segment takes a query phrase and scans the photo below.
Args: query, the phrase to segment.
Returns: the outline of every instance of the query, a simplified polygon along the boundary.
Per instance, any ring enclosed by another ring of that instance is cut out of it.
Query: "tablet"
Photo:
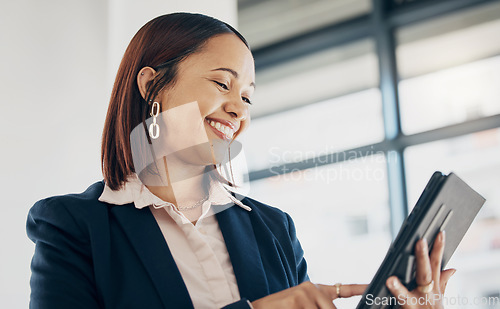
[[[410,291],[416,287],[415,276],[415,261],[414,250],[416,242],[425,237],[429,245],[429,252],[431,252],[435,237],[442,230],[446,230],[446,240],[442,264],[444,268],[484,203],[485,199],[454,174],[445,175],[435,171],[412,211],[404,222],[396,238],[391,245],[379,269],[358,304],[357,309],[377,309],[396,308],[397,302],[385,285],[387,278],[395,274]]]

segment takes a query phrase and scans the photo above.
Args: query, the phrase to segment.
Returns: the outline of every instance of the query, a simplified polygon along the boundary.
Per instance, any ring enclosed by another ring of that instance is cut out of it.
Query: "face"
[[[187,163],[198,165],[208,165],[220,162],[221,152],[227,151],[228,144],[240,133],[248,127],[250,121],[249,108],[254,90],[254,82],[255,78],[254,63],[251,53],[242,41],[235,34],[222,34],[209,39],[200,51],[190,56],[180,63],[174,84],[162,91],[156,99],[162,106],[162,112],[160,116],[164,127],[160,132],[160,138],[154,142],[162,146],[157,147],[163,155],[185,161]]]

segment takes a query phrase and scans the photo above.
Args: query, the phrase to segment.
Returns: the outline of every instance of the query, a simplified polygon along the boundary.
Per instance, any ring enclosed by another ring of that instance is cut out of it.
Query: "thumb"
[[[444,294],[448,281],[455,273],[456,271],[456,269],[449,269],[442,271],[440,277],[440,289],[443,294]]]

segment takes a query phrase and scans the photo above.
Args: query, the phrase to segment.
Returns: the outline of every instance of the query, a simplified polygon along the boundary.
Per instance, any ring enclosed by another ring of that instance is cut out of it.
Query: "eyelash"
[[[228,86],[226,84],[215,81],[213,82],[215,83],[219,86],[225,90],[229,90]]]
[[[228,86],[226,84],[216,81],[212,81],[215,83],[220,87],[224,89],[225,90],[229,90]],[[242,97],[243,101],[247,102],[246,103],[251,105],[252,103],[250,99],[245,97]]]

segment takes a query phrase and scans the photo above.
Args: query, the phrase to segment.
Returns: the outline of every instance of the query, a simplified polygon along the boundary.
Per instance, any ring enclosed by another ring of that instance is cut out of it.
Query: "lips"
[[[206,121],[216,135],[223,139],[230,140],[232,139],[236,130],[235,129],[235,125],[232,123],[226,120],[214,118],[206,118]]]

